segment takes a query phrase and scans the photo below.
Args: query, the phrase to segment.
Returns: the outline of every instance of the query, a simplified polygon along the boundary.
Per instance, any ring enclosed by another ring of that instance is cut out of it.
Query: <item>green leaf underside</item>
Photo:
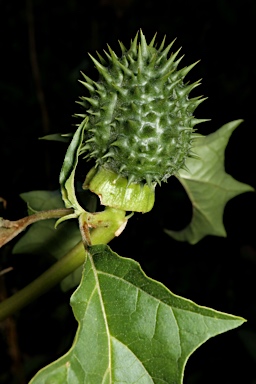
[[[62,357],[37,373],[29,384],[55,384],[59,383],[82,384],[108,384],[112,383],[141,384],[178,384],[182,383],[185,364],[189,356],[203,343],[211,337],[237,327],[243,323],[244,319],[199,306],[192,302],[172,294],[168,289],[161,284],[147,277],[141,269],[138,263],[130,259],[125,259],[112,252],[108,246],[100,245],[91,247],[85,266],[81,283],[70,299],[74,313],[79,325],[75,339],[70,350]]]
[[[177,240],[182,241],[187,241],[193,245],[207,235],[226,236],[226,232],[223,223],[223,215],[225,206],[228,201],[234,197],[242,193],[255,190],[250,186],[238,181],[225,172],[224,161],[225,160],[224,153],[230,137],[232,133],[240,124],[243,120],[236,120],[222,126],[219,130],[207,136],[197,138],[192,151],[201,158],[198,159],[188,158],[186,164],[189,171],[180,170],[178,179],[185,189],[192,204],[193,212],[192,219],[188,226],[180,231],[165,230],[165,232]]]

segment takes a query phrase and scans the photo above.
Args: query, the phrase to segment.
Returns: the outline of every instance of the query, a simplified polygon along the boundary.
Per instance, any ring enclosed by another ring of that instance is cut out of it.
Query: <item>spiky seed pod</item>
[[[140,42],[138,42],[138,33],[127,50],[121,42],[122,55],[119,59],[109,46],[109,53],[105,52],[106,60],[99,55],[99,61],[91,57],[99,73],[99,79],[96,83],[83,74],[85,81],[81,81],[90,93],[90,97],[81,97],[80,104],[86,108],[86,114],[89,118],[82,147],[82,151],[87,159],[95,159],[96,165],[101,169],[110,170],[120,177],[128,180],[128,185],[132,183],[147,183],[149,187],[167,180],[170,176],[178,173],[179,169],[184,168],[187,157],[191,155],[191,149],[195,125],[206,120],[199,120],[194,118],[193,113],[197,106],[204,100],[200,97],[189,99],[188,95],[200,83],[184,84],[184,78],[196,63],[178,70],[178,65],[182,58],[177,59],[179,51],[167,57],[173,42],[164,49],[164,40],[158,49],[154,44],[155,36],[149,45],[140,30]]]

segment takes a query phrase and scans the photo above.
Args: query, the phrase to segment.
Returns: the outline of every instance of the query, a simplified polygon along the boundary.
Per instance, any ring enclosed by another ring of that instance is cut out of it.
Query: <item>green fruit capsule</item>
[[[185,163],[187,158],[191,155],[191,150],[195,125],[207,120],[194,118],[193,113],[197,106],[204,100],[200,97],[189,99],[188,95],[200,83],[184,84],[184,78],[195,64],[178,70],[178,65],[182,58],[176,60],[179,51],[167,57],[173,43],[164,48],[164,40],[158,49],[154,44],[155,36],[149,45],[141,31],[138,43],[138,33],[127,50],[121,42],[122,55],[119,59],[109,46],[109,53],[105,52],[106,60],[99,55],[99,61],[91,57],[99,74],[99,79],[96,83],[83,74],[85,79],[82,83],[90,93],[90,97],[81,97],[80,104],[86,108],[86,114],[82,117],[88,117],[81,152],[89,160],[94,159],[97,171],[94,175],[97,179],[97,194],[101,195],[102,204],[108,205],[112,204],[112,199],[122,209],[146,212],[152,208],[152,196],[156,184],[166,180],[173,175],[177,175],[179,170],[186,167]],[[126,208],[135,199],[139,201],[150,201],[151,203],[133,204],[134,209]],[[104,175],[110,178],[111,191],[106,187]],[[96,189],[90,176],[90,182],[85,183],[90,190]],[[117,192],[119,187],[123,189],[122,193]],[[108,196],[111,192],[112,198]]]

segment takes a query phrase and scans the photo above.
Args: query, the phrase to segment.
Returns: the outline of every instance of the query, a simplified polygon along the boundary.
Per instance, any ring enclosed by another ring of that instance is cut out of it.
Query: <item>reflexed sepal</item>
[[[83,185],[83,189],[89,189],[99,196],[102,205],[109,206],[113,208],[119,209],[127,211],[141,212],[143,213],[148,212],[153,208],[155,197],[155,187],[139,183],[129,183],[127,179],[119,176],[114,172],[108,169],[101,167],[97,168],[93,168],[88,174]]]

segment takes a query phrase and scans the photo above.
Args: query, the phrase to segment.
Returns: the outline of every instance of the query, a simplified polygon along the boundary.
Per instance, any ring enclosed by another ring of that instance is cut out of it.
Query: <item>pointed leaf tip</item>
[[[173,294],[162,284],[147,277],[137,262],[133,260],[123,258],[110,250],[109,246],[99,245],[90,247],[84,269],[81,282],[78,288],[71,297],[71,304],[76,318],[79,324],[76,336],[70,350],[56,361],[39,371],[29,384],[38,384],[56,381],[67,384],[74,384],[74,378],[77,384],[91,383],[95,384],[110,383],[173,383],[182,384],[185,366],[189,357],[196,349],[210,338],[240,326],[245,320],[241,318],[216,311],[209,308],[199,306],[193,302]]]

